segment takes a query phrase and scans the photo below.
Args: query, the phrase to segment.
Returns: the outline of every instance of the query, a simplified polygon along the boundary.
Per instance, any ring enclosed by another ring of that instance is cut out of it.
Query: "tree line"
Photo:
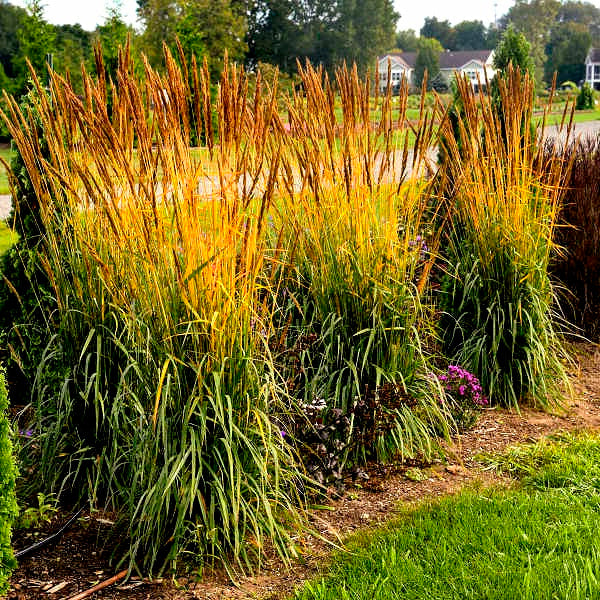
[[[163,42],[175,51],[177,38],[187,56],[206,57],[212,72],[218,78],[225,49],[233,60],[252,68],[261,63],[277,67],[285,74],[294,75],[298,61],[308,59],[330,71],[340,62],[356,63],[361,72],[373,66],[376,57],[393,49],[420,52],[420,69],[435,68],[435,56],[445,50],[493,49],[508,26],[523,34],[530,44],[537,82],[550,82],[556,70],[559,83],[568,80],[578,82],[584,78],[583,64],[588,50],[594,44],[600,45],[600,9],[591,3],[573,0],[517,0],[507,13],[488,26],[477,20],[465,21],[452,25],[433,16],[426,18],[418,36],[414,30],[396,30],[400,15],[395,11],[393,0],[136,0],[140,29],[135,30],[124,22],[118,0],[108,5],[106,20],[93,31],[86,31],[79,24],[54,26],[45,21],[42,0],[30,0],[27,10],[0,0],[0,87],[19,96],[26,91],[28,77],[27,56],[38,72],[44,72],[47,55],[51,54],[54,69],[69,74],[76,90],[79,84],[81,63],[93,69],[93,45],[100,41],[107,70],[116,65],[118,47],[130,38],[138,56],[143,52],[152,66],[160,69],[163,58]]]
[[[44,71],[47,54],[53,54],[53,67],[60,72],[69,72],[76,88],[81,63],[93,66],[93,47],[96,42],[101,42],[105,63],[109,66],[116,57],[117,48],[130,37],[137,55],[144,53],[152,66],[160,68],[163,60],[163,42],[175,51],[178,38],[187,56],[206,57],[212,72],[218,77],[225,49],[231,59],[253,67],[261,62],[273,65],[288,74],[295,74],[297,67],[297,59],[323,65],[328,71],[341,62],[356,62],[362,72],[372,65],[377,55],[393,47],[399,15],[394,10],[392,0],[137,0],[137,10],[141,28],[137,31],[124,22],[118,1],[108,6],[108,15],[104,23],[91,32],[85,30],[79,25],[52,26],[44,20],[42,0],[30,0],[27,10],[0,0],[0,87],[17,94],[23,93],[27,86],[28,72],[25,59],[26,55],[37,70]]]

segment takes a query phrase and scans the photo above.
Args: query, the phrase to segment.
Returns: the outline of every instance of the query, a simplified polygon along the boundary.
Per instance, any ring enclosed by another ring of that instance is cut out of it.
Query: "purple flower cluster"
[[[408,244],[410,248],[414,248],[418,250],[423,254],[426,254],[429,250],[429,249],[425,240],[421,235],[417,235],[414,240],[409,240]]]
[[[445,397],[440,402],[450,413],[459,431],[465,431],[474,425],[478,418],[479,410],[489,404],[488,398],[484,394],[480,383],[476,376],[460,366],[450,364],[446,374],[431,376],[437,378],[441,384],[445,393]]]
[[[443,386],[446,393],[451,395],[455,401],[464,402],[471,402],[476,406],[484,407],[489,404],[488,398],[484,395],[479,380],[471,373],[462,367],[455,365],[449,365],[447,374],[437,377]]]
[[[424,262],[428,259],[429,248],[424,237],[418,234],[415,239],[408,240],[409,251],[413,252],[418,261]]]

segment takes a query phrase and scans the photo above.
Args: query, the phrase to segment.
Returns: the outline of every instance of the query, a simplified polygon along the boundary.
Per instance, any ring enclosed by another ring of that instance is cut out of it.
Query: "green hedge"
[[[8,589],[8,582],[10,575],[16,564],[11,545],[11,534],[12,524],[18,512],[15,494],[16,467],[13,454],[10,425],[6,414],[8,406],[8,396],[5,383],[4,372],[0,369],[0,596],[4,595]]]

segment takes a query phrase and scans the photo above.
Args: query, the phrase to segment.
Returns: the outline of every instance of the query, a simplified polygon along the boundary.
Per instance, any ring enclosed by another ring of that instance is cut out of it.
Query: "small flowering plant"
[[[417,235],[415,239],[408,242],[409,248],[417,250],[421,253],[421,258],[424,259],[429,251],[429,249],[425,239],[421,235]]]
[[[438,375],[437,377],[445,393],[444,402],[452,415],[460,431],[464,431],[474,425],[478,417],[478,412],[489,404],[488,398],[484,394],[480,383],[476,376],[460,366],[450,364],[446,374]]]
[[[419,234],[414,238],[408,240],[408,254],[411,260],[414,271],[412,276],[415,283],[419,284],[423,276],[425,266],[430,257],[431,257],[430,250],[425,237]]]

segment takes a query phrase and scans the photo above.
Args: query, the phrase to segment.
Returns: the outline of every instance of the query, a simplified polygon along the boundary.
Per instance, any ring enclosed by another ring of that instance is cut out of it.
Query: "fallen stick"
[[[129,569],[125,569],[116,575],[86,590],[68,598],[68,600],[82,600],[90,596],[97,591],[109,586],[123,578],[127,575]]]

